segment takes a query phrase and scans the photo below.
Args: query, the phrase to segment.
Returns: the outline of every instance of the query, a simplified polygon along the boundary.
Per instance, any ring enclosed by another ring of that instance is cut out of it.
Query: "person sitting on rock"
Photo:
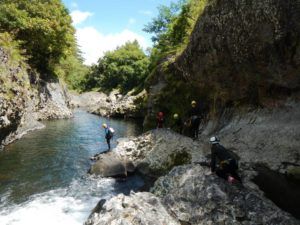
[[[103,129],[104,127],[105,134],[105,138],[107,142],[108,148],[108,152],[111,148],[110,141],[113,136],[114,132],[114,130],[112,128],[108,127],[108,125],[104,123],[102,125]]]
[[[216,173],[219,177],[223,178],[229,182],[233,184],[236,180],[237,181],[241,182],[241,179],[237,173],[238,168],[238,164],[237,161],[230,151],[226,149],[226,148],[219,144],[220,140],[216,137],[212,137],[210,138],[211,148],[211,171]],[[216,165],[218,160],[218,166]]]
[[[156,119],[157,119],[157,128],[163,128],[164,120],[164,116],[163,112],[159,112]]]
[[[182,120],[180,116],[176,113],[173,116],[173,124],[171,125],[171,129],[172,129],[177,132],[181,134],[182,134],[183,129],[183,125],[184,125]]]

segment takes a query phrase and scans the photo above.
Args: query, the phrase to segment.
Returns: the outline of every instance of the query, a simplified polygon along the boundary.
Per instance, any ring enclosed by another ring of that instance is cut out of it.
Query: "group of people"
[[[220,177],[226,179],[229,183],[241,182],[241,178],[239,176],[237,172],[238,168],[238,164],[237,160],[234,156],[230,151],[220,144],[219,138],[215,137],[210,137],[211,151],[211,163],[210,165],[211,171],[216,173]],[[193,100],[191,103],[191,109],[187,113],[187,120],[184,122],[177,112],[173,116],[173,123],[171,124],[171,128],[182,135],[184,127],[189,128],[189,134],[194,140],[198,138],[199,131],[199,127],[201,122],[204,118],[204,109],[203,105],[197,104],[197,102]],[[157,128],[164,128],[165,120],[163,112],[158,112],[156,119],[157,119]]]
[[[220,144],[219,138],[214,136],[210,138],[211,150],[211,161],[210,165],[211,171],[216,173],[220,177],[226,180],[231,183],[240,182],[241,184],[241,179],[237,172],[238,168],[238,164],[237,160],[231,152]],[[203,108],[197,105],[196,101],[191,101],[191,108],[188,114],[188,120],[184,123],[182,119],[176,112],[173,116],[173,123],[171,127],[173,129],[179,133],[182,134],[184,126],[185,125],[190,128],[190,132],[193,139],[198,139],[199,127],[204,114],[203,112]],[[110,142],[114,135],[114,129],[103,123],[102,125],[103,129],[104,127],[105,137],[108,147],[108,152],[111,148]],[[157,116],[157,128],[163,128],[165,120],[163,112],[159,112]]]
[[[189,134],[194,140],[198,138],[200,124],[204,117],[204,109],[203,105],[199,104],[197,104],[197,102],[193,100],[191,103],[191,107],[189,111],[187,113],[187,120],[184,121],[181,116],[177,113],[176,112],[173,116],[173,120],[171,126],[172,129],[181,134],[183,133],[184,127],[190,128],[189,129]],[[156,119],[157,119],[157,128],[163,128],[165,123],[164,113],[162,112],[158,112]]]

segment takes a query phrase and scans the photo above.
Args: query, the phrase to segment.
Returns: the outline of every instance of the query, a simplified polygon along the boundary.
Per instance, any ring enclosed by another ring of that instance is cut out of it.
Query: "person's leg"
[[[110,138],[108,138],[106,140],[108,145],[108,149],[109,151],[111,147],[110,144]]]
[[[229,166],[229,171],[230,175],[240,182],[242,182],[241,178],[240,177],[237,172],[238,168],[238,166],[236,160],[231,160]]]
[[[226,180],[227,180],[228,176],[227,172],[223,169],[219,168],[216,170],[216,174],[220,177]]]
[[[200,119],[198,119],[200,118],[196,119],[195,124],[195,137],[198,138],[200,123]]]

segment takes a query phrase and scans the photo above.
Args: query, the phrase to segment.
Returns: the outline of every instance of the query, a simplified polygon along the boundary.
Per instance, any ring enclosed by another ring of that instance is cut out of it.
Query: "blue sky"
[[[158,12],[157,7],[160,5],[169,5],[172,0],[63,0],[63,2],[69,10],[73,20],[73,24],[76,29],[76,35],[78,43],[81,48],[86,64],[90,65],[97,62],[98,58],[102,56],[105,51],[112,50],[128,41],[137,39],[144,49],[152,45],[150,38],[150,35],[142,31],[144,25],[151,21],[152,18],[156,16]]]

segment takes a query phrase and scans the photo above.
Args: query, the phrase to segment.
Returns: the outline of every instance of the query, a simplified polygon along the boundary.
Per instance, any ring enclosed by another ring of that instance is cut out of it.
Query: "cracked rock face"
[[[84,225],[180,225],[167,211],[161,203],[159,199],[152,194],[147,192],[143,192],[135,193],[131,192],[130,196],[127,196],[120,194],[104,203],[103,202],[96,212],[92,213]]]
[[[213,225],[224,224],[251,225],[295,225],[300,223],[287,213],[281,210],[270,201],[263,196],[259,191],[247,187],[242,187],[238,185],[231,185],[226,181],[217,177],[216,175],[210,173],[209,169],[198,165],[187,165],[174,168],[169,174],[158,179],[152,189],[153,193],[161,198],[163,203],[171,214],[175,216],[182,224],[209,224]]]
[[[4,48],[0,46],[0,145],[6,145],[21,137],[29,131],[42,128],[45,126],[37,121],[39,120],[63,118],[71,117],[72,113],[68,107],[68,97],[66,89],[63,85],[57,82],[48,83],[39,79],[39,75],[31,71],[19,62],[14,62]]]

